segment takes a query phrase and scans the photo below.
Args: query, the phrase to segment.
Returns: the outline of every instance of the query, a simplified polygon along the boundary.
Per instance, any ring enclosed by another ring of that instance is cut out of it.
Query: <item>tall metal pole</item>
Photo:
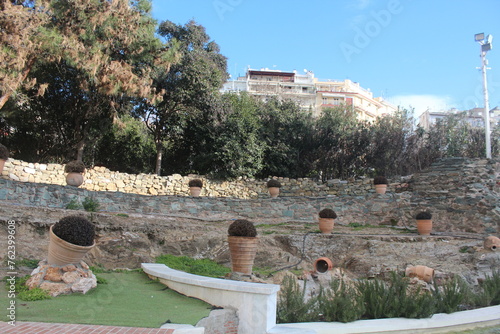
[[[486,51],[483,51],[481,47],[482,72],[483,81],[484,103],[484,113],[485,133],[486,155],[486,159],[491,159],[491,145],[490,132],[489,101],[487,83],[487,78],[486,74],[487,66]]]

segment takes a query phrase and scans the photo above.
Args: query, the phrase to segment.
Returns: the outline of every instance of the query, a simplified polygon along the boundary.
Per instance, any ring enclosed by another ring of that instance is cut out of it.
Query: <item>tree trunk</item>
[[[83,155],[85,144],[85,142],[82,138],[82,140],[78,142],[77,147],[77,155],[76,160],[81,161],[83,160]]]
[[[157,153],[156,158],[155,175],[156,173],[159,177],[161,174],[161,167],[163,151],[161,144],[159,145],[157,145]]]

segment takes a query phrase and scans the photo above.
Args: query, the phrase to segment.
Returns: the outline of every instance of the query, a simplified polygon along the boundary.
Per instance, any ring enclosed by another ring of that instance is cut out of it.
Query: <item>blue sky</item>
[[[312,70],[317,78],[341,80],[349,79],[372,91],[375,96],[381,96],[393,103],[405,107],[414,107],[416,116],[429,107],[435,111],[453,108],[461,110],[484,106],[481,72],[476,68],[482,65],[479,57],[480,45],[474,41],[474,34],[482,32],[493,35],[493,49],[486,54],[491,69],[487,71],[489,88],[490,107],[500,106],[500,0],[153,0],[153,15],[159,22],[169,20],[182,25],[192,19],[204,26],[212,39],[219,44],[222,54],[228,58],[228,71],[233,78],[244,74],[248,67],[255,69],[267,68],[285,71]]]

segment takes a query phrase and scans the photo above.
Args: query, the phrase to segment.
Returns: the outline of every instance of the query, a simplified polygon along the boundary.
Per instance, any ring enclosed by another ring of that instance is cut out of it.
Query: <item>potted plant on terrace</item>
[[[329,208],[323,208],[319,213],[319,228],[323,234],[331,233],[332,232],[334,225],[334,219],[337,218],[337,215],[334,210],[333,210]]]
[[[2,173],[5,163],[8,160],[9,156],[9,152],[6,146],[0,144],[0,174]]]
[[[245,219],[238,219],[231,223],[228,229],[228,240],[230,252],[232,268],[232,272],[237,272],[249,275],[252,273],[252,269],[257,249],[258,240],[256,228],[253,223]]]
[[[79,215],[72,215],[64,217],[50,227],[49,234],[50,240],[48,250],[48,256],[47,260],[48,264],[61,266],[69,264],[78,264],[87,253],[95,244],[95,226],[84,217]]]
[[[373,181],[375,188],[376,193],[379,194],[385,194],[387,189],[388,181],[386,177],[384,176],[375,176]]]
[[[426,211],[422,211],[418,213],[417,213],[416,217],[415,217],[417,221],[417,230],[420,235],[430,235],[430,233],[432,229],[432,215],[430,212]]]
[[[190,180],[189,180],[188,184],[191,196],[197,197],[200,195],[203,185],[203,183],[201,179],[192,179]]]
[[[271,179],[267,181],[266,185],[268,189],[269,193],[272,198],[274,198],[278,197],[280,190],[281,184],[278,180],[274,179]]]
[[[66,179],[67,184],[73,186],[79,187],[83,182],[84,178],[83,179],[83,174],[85,171],[85,166],[83,162],[78,160],[74,160],[74,161],[69,162],[65,165],[64,170],[67,174]]]

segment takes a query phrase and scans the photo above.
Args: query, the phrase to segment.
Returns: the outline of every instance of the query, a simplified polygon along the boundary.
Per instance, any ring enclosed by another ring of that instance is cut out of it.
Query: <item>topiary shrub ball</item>
[[[415,220],[428,220],[432,219],[432,215],[431,213],[426,211],[423,211],[418,213],[417,214],[415,218],[417,219]]]
[[[191,179],[190,181],[189,179],[188,186],[191,187],[197,187],[201,188],[203,187],[203,183],[202,180],[198,179]]]
[[[382,184],[388,184],[388,181],[386,177],[384,176],[375,176],[373,182],[375,185]]]
[[[236,220],[232,223],[231,224],[228,229],[228,235],[230,236],[251,237],[256,237],[257,233],[256,229],[253,223],[247,220],[243,219],[240,219]]]
[[[77,215],[73,215],[61,218],[57,223],[53,225],[52,230],[55,235],[64,240],[75,245],[84,246],[91,246],[94,244],[95,232],[95,226],[84,217]]]
[[[271,187],[275,187],[280,188],[281,187],[281,183],[277,180],[275,179],[271,179],[267,181],[266,185],[269,189]]]
[[[334,211],[334,210],[327,208],[320,210],[319,215],[320,218],[330,218],[334,219],[337,218],[337,214]]]

